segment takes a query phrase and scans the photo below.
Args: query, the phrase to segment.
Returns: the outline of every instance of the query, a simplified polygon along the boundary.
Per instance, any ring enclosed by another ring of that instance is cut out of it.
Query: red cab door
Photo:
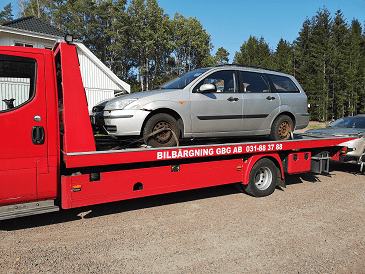
[[[0,50],[0,136],[0,205],[37,200],[37,177],[44,172],[48,172],[47,145],[47,132],[46,128],[47,122],[47,115],[45,88],[45,80],[44,55],[38,50],[32,50],[15,47],[8,47]]]

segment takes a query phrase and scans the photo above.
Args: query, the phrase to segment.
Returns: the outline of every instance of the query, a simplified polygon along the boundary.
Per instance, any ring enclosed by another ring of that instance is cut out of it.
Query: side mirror
[[[203,93],[216,92],[217,90],[216,86],[213,84],[203,84],[198,90],[198,92]]]

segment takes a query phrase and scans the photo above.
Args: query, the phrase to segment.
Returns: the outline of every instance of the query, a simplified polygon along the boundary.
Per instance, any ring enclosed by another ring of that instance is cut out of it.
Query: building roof
[[[64,37],[65,33],[65,32],[47,23],[36,17],[32,16],[29,16],[3,23],[2,26],[10,27],[12,28],[30,31],[40,33],[51,35],[55,36]]]

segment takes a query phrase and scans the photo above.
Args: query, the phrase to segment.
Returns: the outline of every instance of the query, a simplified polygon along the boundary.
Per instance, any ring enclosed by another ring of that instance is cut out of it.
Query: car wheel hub
[[[157,142],[161,143],[165,143],[169,141],[171,138],[172,133],[171,132],[171,125],[168,123],[164,121],[160,121],[154,126],[153,131],[156,131],[165,128],[167,129],[155,135],[154,138]]]
[[[278,129],[278,132],[280,139],[286,139],[290,133],[291,129],[291,126],[288,121],[283,121],[280,125]]]

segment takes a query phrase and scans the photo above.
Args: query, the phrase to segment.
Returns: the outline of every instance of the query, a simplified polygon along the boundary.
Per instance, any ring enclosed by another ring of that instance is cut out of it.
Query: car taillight
[[[340,155],[346,156],[347,154],[348,153],[356,150],[356,148],[352,148],[344,147],[340,150]]]

